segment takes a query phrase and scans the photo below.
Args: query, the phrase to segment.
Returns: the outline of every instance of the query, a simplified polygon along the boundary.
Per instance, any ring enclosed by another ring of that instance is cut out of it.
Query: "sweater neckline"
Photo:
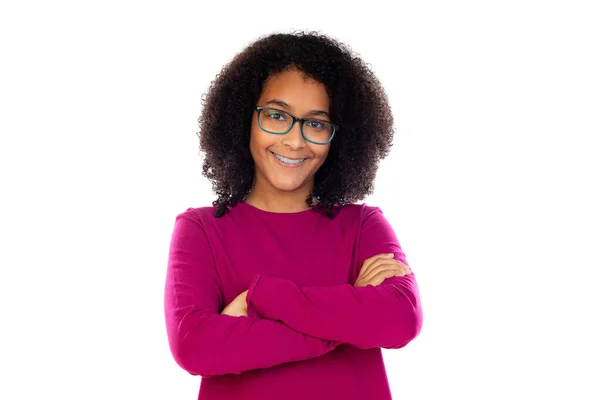
[[[267,211],[247,203],[245,201],[241,201],[237,203],[239,204],[237,205],[242,204],[245,208],[253,210],[258,213],[260,213],[264,215],[279,216],[297,216],[304,215],[313,211],[315,211],[311,208],[302,211],[292,212],[277,212]]]

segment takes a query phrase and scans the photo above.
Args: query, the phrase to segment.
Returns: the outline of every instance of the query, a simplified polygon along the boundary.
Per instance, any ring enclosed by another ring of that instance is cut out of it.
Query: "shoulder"
[[[184,212],[179,212],[176,216],[176,220],[185,219],[196,223],[201,226],[204,226],[211,218],[215,218],[214,215],[216,208],[211,206],[206,206],[204,207],[188,207]]]
[[[369,205],[365,203],[359,204],[347,204],[341,207],[339,215],[345,218],[351,218],[363,222],[369,219],[374,217],[383,216],[382,209],[381,211],[380,207]]]
[[[184,211],[179,214],[180,215],[187,217],[196,218],[205,218],[208,216],[213,216],[214,212],[215,212],[216,208],[211,206],[207,206],[203,207],[189,207]]]
[[[374,225],[386,224],[387,220],[386,220],[380,207],[371,205],[364,203],[358,204],[347,204],[339,208],[339,212],[335,219],[339,225],[344,229],[350,229],[358,232],[359,236],[364,233],[365,229]]]

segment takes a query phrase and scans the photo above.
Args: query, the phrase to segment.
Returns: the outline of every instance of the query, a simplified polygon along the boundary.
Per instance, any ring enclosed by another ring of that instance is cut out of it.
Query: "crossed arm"
[[[263,318],[282,321],[288,326],[298,331],[318,338],[350,344],[362,349],[377,347],[388,348],[402,348],[419,334],[422,324],[422,312],[418,287],[413,273],[401,277],[397,276],[385,280],[378,286],[369,285],[358,287],[348,284],[328,286],[299,286],[290,280],[274,277],[256,275],[251,284],[246,297],[249,313]],[[394,253],[394,258],[406,265],[409,265],[393,230],[378,207],[367,207],[363,220],[360,236],[358,259],[362,261],[377,254]]]
[[[320,356],[345,343],[364,349],[375,347],[399,348],[404,346],[420,333],[422,321],[421,304],[414,274],[386,279],[380,286],[354,287],[350,284],[327,286],[299,286],[290,280],[262,275],[255,275],[247,294],[248,314],[261,318],[234,317],[218,314],[222,307],[215,268],[197,268],[198,265],[212,266],[213,261],[204,230],[200,223],[179,214],[176,220],[169,255],[169,265],[165,290],[165,311],[170,348],[177,363],[192,374],[206,376],[230,373],[240,373],[249,369],[265,368],[287,362],[303,360]],[[394,253],[396,259],[407,265],[405,256],[392,229],[379,208],[367,206],[361,229],[358,258],[362,260],[381,253]]]
[[[257,318],[236,317],[219,314],[222,307],[217,275],[209,246],[204,229],[199,221],[192,220],[183,213],[177,216],[170,246],[164,299],[165,315],[169,345],[174,358],[178,365],[193,375],[207,377],[229,373],[238,374],[248,370],[266,368],[288,362],[304,360],[320,356],[332,350],[342,343],[309,336],[290,327],[279,321]]]

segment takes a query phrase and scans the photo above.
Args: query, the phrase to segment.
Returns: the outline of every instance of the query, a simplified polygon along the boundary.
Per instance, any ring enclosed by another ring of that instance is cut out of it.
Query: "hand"
[[[221,315],[228,315],[237,317],[242,316],[248,317],[247,310],[247,305],[246,300],[248,289],[237,296],[230,304],[225,307],[221,313]]]
[[[362,266],[358,277],[354,285],[355,287],[371,285],[376,286],[380,285],[385,279],[395,276],[404,276],[410,274],[411,272],[408,266],[393,258],[393,254],[379,254],[365,260]]]

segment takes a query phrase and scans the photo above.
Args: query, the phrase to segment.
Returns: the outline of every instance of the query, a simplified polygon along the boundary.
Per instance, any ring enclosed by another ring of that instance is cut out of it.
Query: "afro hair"
[[[254,110],[266,80],[273,75],[293,67],[324,85],[330,98],[330,119],[340,127],[331,143],[330,151],[323,165],[315,174],[313,192],[305,201],[314,210],[334,218],[336,207],[359,201],[372,193],[379,162],[387,156],[392,145],[394,133],[393,118],[387,96],[380,82],[367,64],[346,45],[332,38],[316,32],[297,32],[291,33],[276,33],[260,37],[249,45],[220,70],[202,98],[202,113],[198,121],[200,149],[204,154],[203,175],[208,178],[217,197],[212,204],[216,209],[214,216],[221,217],[250,193],[254,179],[254,163],[249,148],[251,124]]]

